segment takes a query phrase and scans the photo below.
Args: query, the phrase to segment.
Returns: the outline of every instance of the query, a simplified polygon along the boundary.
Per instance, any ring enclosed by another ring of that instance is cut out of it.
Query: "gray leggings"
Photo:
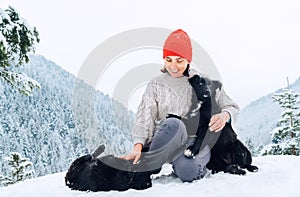
[[[176,118],[168,118],[162,122],[159,129],[155,134],[151,143],[148,154],[146,154],[147,162],[154,169],[159,168],[165,163],[172,163],[174,172],[182,181],[187,182],[191,182],[198,179],[202,178],[206,172],[206,165],[210,158],[210,151],[208,147],[206,147],[197,154],[194,159],[188,158],[184,156],[183,152],[189,145],[192,142],[193,138],[188,138],[186,128],[183,122]]]

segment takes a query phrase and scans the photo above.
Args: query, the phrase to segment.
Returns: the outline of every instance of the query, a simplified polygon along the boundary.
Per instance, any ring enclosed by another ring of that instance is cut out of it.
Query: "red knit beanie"
[[[167,56],[179,56],[186,59],[190,62],[192,61],[192,50],[191,41],[187,33],[184,31],[180,29],[178,29],[170,34],[166,40],[163,47],[163,58],[165,58]]]

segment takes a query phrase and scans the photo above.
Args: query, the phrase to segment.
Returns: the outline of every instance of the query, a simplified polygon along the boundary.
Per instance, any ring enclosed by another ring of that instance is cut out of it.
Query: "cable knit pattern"
[[[139,143],[144,145],[150,143],[155,132],[158,128],[160,122],[166,118],[167,114],[172,114],[183,117],[187,115],[190,110],[192,103],[191,104],[192,96],[192,87],[189,83],[187,77],[173,78],[167,72],[153,78],[148,84],[136,114],[135,121],[133,126],[132,133],[134,141],[134,144]],[[216,98],[217,103],[222,107],[222,111],[226,111],[230,113],[232,119],[236,119],[235,118],[239,110],[238,106],[229,98],[223,90],[217,93]]]

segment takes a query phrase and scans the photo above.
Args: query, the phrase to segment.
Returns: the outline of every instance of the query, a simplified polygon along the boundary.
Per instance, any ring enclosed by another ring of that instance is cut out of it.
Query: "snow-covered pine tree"
[[[257,151],[254,146],[251,138],[246,138],[245,143],[245,144],[248,148],[250,151],[252,155],[257,155]]]
[[[8,9],[4,10],[0,8],[0,78],[19,90],[22,93],[29,95],[31,94],[34,88],[39,88],[40,84],[36,81],[30,78],[24,73],[18,71],[17,67],[29,61],[28,53],[35,52],[35,44],[39,42],[39,38],[38,33],[35,27],[32,29],[25,19],[20,17],[18,11],[9,5]]]
[[[299,157],[300,151],[300,123],[299,98],[300,94],[291,90],[288,85],[288,88],[283,89],[283,91],[272,96],[273,100],[278,103],[283,110],[282,115],[281,113],[281,118],[277,124],[277,126],[271,133],[272,139],[272,143],[264,147],[261,152],[262,155],[298,155]]]
[[[30,162],[28,158],[22,158],[21,154],[17,152],[11,152],[9,157],[5,158],[5,160],[8,164],[10,173],[7,175],[6,176],[2,175],[0,177],[0,182],[5,186],[17,183],[18,182],[23,181],[27,179],[33,178],[35,175],[32,162]]]

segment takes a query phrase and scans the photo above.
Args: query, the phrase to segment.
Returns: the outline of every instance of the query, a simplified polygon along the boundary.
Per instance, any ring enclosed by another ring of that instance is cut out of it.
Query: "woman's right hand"
[[[133,164],[137,164],[141,157],[142,149],[143,145],[139,143],[137,144],[135,144],[133,149],[134,150],[129,153],[129,154],[119,157],[119,158],[127,160],[133,160]]]

